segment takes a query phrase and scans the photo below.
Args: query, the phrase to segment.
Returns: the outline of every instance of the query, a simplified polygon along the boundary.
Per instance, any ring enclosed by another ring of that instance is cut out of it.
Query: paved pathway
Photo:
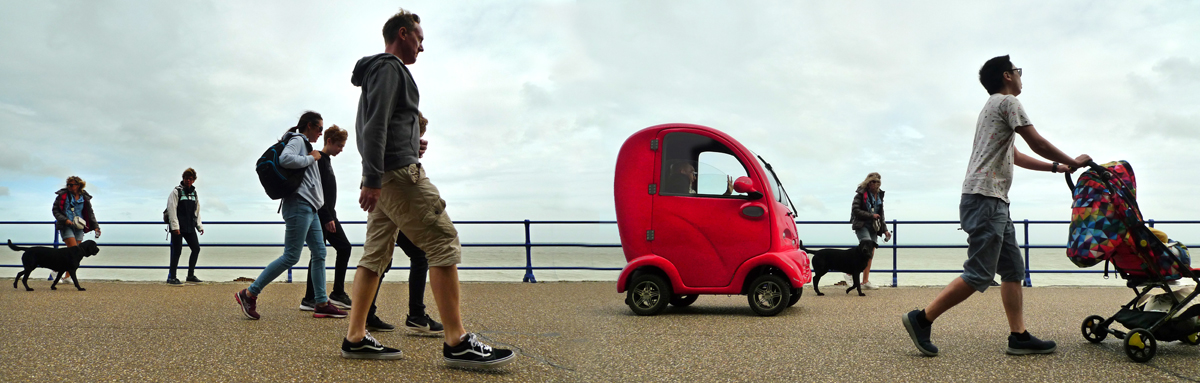
[[[440,361],[440,339],[408,336],[400,332],[376,334],[383,343],[403,349],[406,358],[398,361],[344,360],[337,351],[346,327],[344,319],[315,319],[296,309],[305,285],[281,283],[270,284],[260,299],[261,321],[244,320],[231,295],[249,283],[218,283],[181,287],[155,283],[84,281],[84,293],[67,286],[51,292],[48,281],[30,279],[35,291],[0,287],[0,327],[5,335],[0,343],[0,381],[357,381],[597,381],[989,381],[1156,381],[1200,381],[1200,348],[1177,343],[1159,344],[1158,356],[1149,364],[1131,363],[1113,337],[1096,346],[1081,338],[1078,324],[1089,314],[1110,315],[1133,294],[1123,288],[1025,288],[1028,324],[1034,335],[1060,343],[1056,354],[1016,357],[1004,355],[1007,333],[997,290],[976,296],[938,320],[933,337],[943,354],[935,358],[921,357],[902,330],[899,315],[931,300],[937,288],[885,288],[861,297],[834,293],[816,298],[808,288],[798,305],[775,317],[755,317],[743,296],[704,296],[688,309],[671,308],[657,317],[633,316],[611,283],[589,282],[538,283],[463,283],[463,307],[468,328],[481,333],[492,342],[520,350],[519,360],[498,372],[476,372],[444,368]],[[380,316],[396,324],[403,320],[407,284],[385,282]]]

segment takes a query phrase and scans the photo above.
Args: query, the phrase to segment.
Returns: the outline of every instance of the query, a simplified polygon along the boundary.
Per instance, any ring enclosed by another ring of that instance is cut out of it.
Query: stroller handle
[[[1095,171],[1103,177],[1107,178],[1111,176],[1108,172],[1106,168],[1097,164],[1094,161],[1090,160],[1085,163],[1085,166],[1089,167]],[[1068,187],[1073,193],[1076,186],[1072,179],[1070,171],[1064,174],[1065,179]]]

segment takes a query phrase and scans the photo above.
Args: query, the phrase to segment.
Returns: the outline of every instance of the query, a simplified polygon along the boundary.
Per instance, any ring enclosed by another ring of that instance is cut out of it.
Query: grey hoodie
[[[305,142],[307,138],[301,134],[288,132],[280,139],[288,142],[280,156],[280,165],[285,168],[292,169],[304,169],[304,176],[300,185],[295,193],[284,198],[286,199],[298,198],[312,206],[315,212],[323,206],[323,194],[322,183],[316,159],[307,153]]]
[[[381,188],[383,173],[419,162],[418,158],[420,137],[418,115],[419,93],[410,73],[404,64],[395,56],[388,52],[361,58],[354,67],[351,83],[362,88],[356,120],[356,139],[363,166],[362,187]]]

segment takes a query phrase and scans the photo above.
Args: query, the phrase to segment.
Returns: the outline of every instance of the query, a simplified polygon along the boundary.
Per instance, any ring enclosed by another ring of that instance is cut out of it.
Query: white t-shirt
[[[1015,147],[1014,142],[1016,135],[1015,128],[1032,124],[1018,99],[1011,95],[993,94],[988,100],[978,118],[974,143],[962,190],[962,194],[978,194],[1001,199],[1006,202],[1010,202],[1007,195],[1012,183]]]

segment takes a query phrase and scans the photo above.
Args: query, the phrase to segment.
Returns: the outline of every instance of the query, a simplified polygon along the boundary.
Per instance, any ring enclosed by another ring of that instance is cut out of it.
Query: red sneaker
[[[317,306],[314,308],[313,317],[316,318],[343,318],[347,316],[346,312],[339,309],[331,302],[327,302],[324,306]]]
[[[257,298],[253,298],[248,295],[246,289],[244,289],[235,294],[235,298],[245,316],[250,319],[256,320],[260,319],[260,315],[256,311],[256,302]]]

